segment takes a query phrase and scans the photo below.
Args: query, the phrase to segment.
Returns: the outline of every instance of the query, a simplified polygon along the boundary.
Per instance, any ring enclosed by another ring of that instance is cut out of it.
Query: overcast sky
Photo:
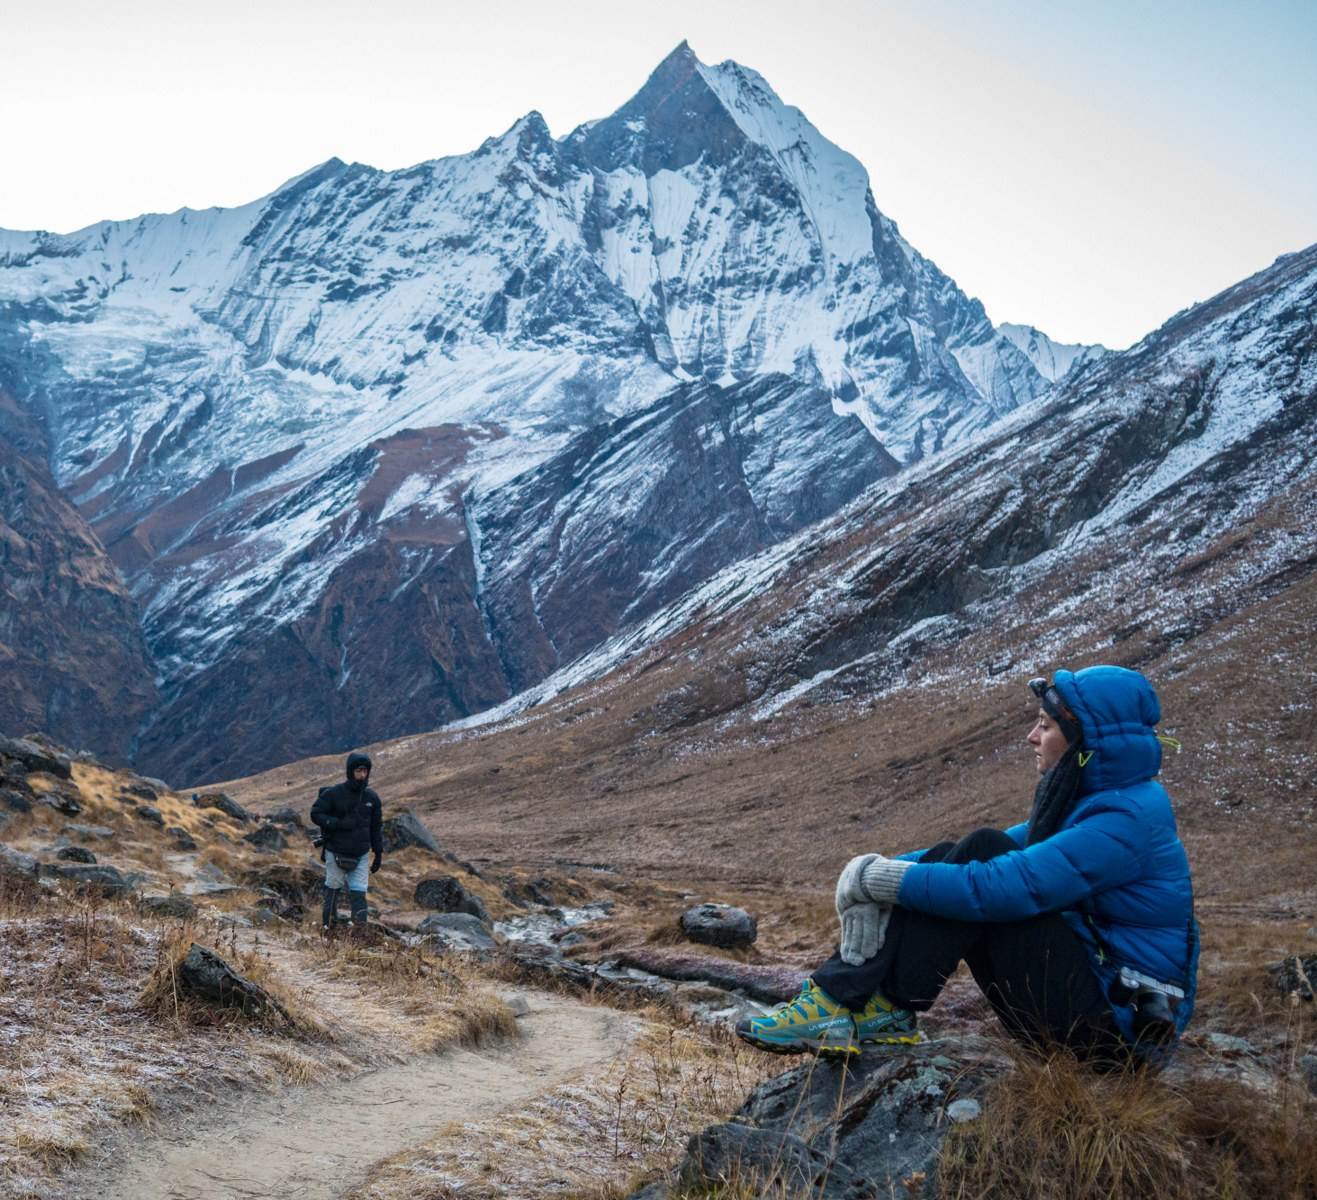
[[[332,155],[388,169],[471,149],[534,107],[557,136],[619,107],[683,37],[706,63],[731,58],[761,71],[781,97],[867,166],[877,204],[916,247],[984,303],[992,320],[1035,324],[1059,340],[1129,345],[1178,310],[1317,240],[1317,0],[1160,1],[924,0],[909,5],[857,0],[667,0],[665,4],[548,0],[456,4],[363,0],[5,0],[0,6],[0,228],[69,231],[105,218],[244,203]]]

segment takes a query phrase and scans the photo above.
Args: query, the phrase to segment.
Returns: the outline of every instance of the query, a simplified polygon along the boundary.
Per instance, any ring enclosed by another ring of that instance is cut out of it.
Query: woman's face
[[[1027,736],[1027,741],[1034,749],[1037,771],[1042,774],[1051,769],[1059,761],[1066,751],[1067,743],[1065,735],[1056,723],[1044,710],[1040,708],[1036,722]]]

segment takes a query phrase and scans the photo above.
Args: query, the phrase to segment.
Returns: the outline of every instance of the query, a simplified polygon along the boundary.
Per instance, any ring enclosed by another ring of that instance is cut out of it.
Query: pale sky
[[[556,136],[618,108],[683,37],[706,63],[732,58],[759,71],[783,98],[868,168],[876,203],[916,247],[983,302],[992,320],[1034,324],[1058,340],[1127,346],[1182,308],[1317,240],[1317,0],[1156,0],[929,0],[905,4],[855,0],[668,0],[663,4],[548,0],[450,4],[400,0],[5,0],[0,7],[0,228],[68,231],[108,218],[248,202],[333,155],[389,169],[471,149],[537,108]]]

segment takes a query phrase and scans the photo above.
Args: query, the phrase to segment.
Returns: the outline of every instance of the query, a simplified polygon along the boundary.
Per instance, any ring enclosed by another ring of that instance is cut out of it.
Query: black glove
[[[378,872],[382,864],[382,856],[380,853],[376,853],[373,858],[370,868],[371,874]]]

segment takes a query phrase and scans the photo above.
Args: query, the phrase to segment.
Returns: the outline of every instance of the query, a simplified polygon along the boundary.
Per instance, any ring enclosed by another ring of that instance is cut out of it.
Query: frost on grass
[[[384,1162],[350,1200],[396,1200],[420,1196],[441,1200],[459,1195],[467,1200],[486,1200],[506,1196],[568,1196],[599,1200],[626,1195],[634,1183],[669,1168],[693,1133],[728,1116],[758,1082],[780,1069],[780,1063],[699,1028],[652,1023],[604,1068],[547,1092],[520,1108],[479,1122],[467,1122],[447,1128],[433,1142]]]

